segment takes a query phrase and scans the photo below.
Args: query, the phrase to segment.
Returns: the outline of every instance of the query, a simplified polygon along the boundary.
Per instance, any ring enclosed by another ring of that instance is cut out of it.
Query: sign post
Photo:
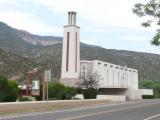
[[[48,82],[52,81],[51,80],[51,70],[45,70],[45,74],[44,79],[46,81],[47,85],[47,104],[48,102]]]

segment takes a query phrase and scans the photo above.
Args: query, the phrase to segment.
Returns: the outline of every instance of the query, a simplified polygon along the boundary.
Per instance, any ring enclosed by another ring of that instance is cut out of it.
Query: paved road
[[[42,113],[31,115],[16,116],[5,118],[0,118],[0,120],[160,120],[160,100],[144,100],[142,101],[136,101],[121,103],[115,103],[107,105],[93,107],[85,108],[81,108],[69,110],[60,111],[54,112]]]

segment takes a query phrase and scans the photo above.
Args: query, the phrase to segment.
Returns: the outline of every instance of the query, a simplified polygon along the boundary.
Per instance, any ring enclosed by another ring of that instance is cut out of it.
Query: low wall
[[[108,99],[112,101],[126,101],[126,96],[124,95],[97,95],[97,99],[101,100],[106,99]]]
[[[153,90],[154,89],[140,89],[142,93],[142,95],[154,95]]]
[[[83,94],[77,94],[73,97],[75,98],[83,100],[84,98]]]
[[[91,106],[109,103],[111,101],[109,100],[105,100],[107,99],[101,100],[92,99],[90,100],[65,100],[51,101],[45,102],[47,101],[41,101],[37,102],[39,101],[29,102],[18,102],[4,103],[0,103],[0,115],[14,113],[33,112],[43,112],[47,110],[60,110],[70,108],[76,108],[80,106],[81,107]]]

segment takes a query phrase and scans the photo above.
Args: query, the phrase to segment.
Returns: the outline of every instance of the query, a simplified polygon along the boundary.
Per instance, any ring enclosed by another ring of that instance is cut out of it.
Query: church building
[[[67,86],[74,86],[79,79],[80,67],[80,26],[79,28],[76,24],[76,12],[71,12],[73,11],[69,12],[68,13],[68,25],[64,26],[64,33],[63,42],[62,59],[62,65],[61,74],[61,78],[60,82]]]
[[[60,82],[64,84],[66,86],[75,86],[76,88],[76,84],[80,81],[80,75],[84,75],[97,73],[100,77],[98,86],[100,99],[102,95],[105,99],[105,96],[110,95],[124,96],[129,100],[137,100],[142,98],[141,92],[138,88],[138,71],[135,69],[130,68],[110,63],[97,60],[90,61],[84,60],[80,61],[80,29],[81,28],[76,25],[76,12],[70,11],[72,12],[68,12],[68,25],[64,26],[63,48],[62,53],[62,62],[61,77]]]

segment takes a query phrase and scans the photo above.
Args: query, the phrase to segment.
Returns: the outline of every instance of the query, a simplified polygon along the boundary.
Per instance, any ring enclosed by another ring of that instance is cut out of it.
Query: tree
[[[140,79],[139,84],[140,89],[153,89],[155,99],[156,98],[160,98],[160,81],[159,80],[155,81],[151,80],[141,80]],[[146,98],[150,97],[152,96],[148,96],[147,94]]]
[[[141,80],[140,79],[139,84],[140,89],[152,89],[154,84],[155,84],[155,81],[149,80]]]
[[[137,16],[142,17],[148,17],[150,18],[146,21],[142,23],[142,26],[147,27],[151,27],[155,22],[158,27],[156,31],[156,33],[151,42],[151,44],[156,46],[160,46],[160,0],[150,0],[144,4],[140,3],[135,4],[134,8],[133,9],[133,14],[134,12]]]
[[[84,88],[83,90],[82,88],[82,93],[85,99],[96,99],[96,98],[98,91],[97,89],[99,85],[99,81],[101,78],[99,74],[97,72],[93,73],[91,71],[87,71],[87,74],[86,72],[82,72],[84,73],[80,75],[80,80],[79,87]]]
[[[84,74],[80,76],[80,85],[79,86],[87,88],[91,87],[92,88],[96,88],[100,85],[98,84],[100,79],[100,76],[97,72],[93,73],[89,73],[91,72],[87,73],[86,75]]]
[[[158,84],[154,84],[153,87],[154,94],[155,98],[160,98],[160,83]]]

